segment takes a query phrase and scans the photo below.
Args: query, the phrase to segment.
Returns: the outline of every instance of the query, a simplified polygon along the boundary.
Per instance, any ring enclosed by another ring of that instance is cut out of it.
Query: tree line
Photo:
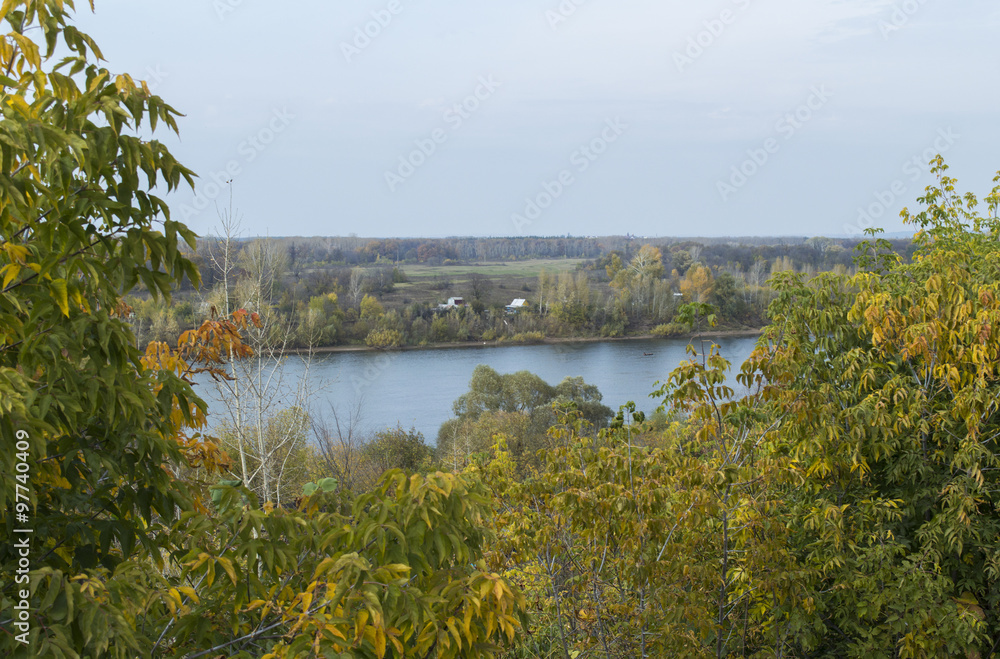
[[[707,265],[716,266],[738,263],[746,269],[759,259],[770,260],[786,256],[805,266],[817,269],[829,269],[835,264],[850,265],[850,251],[860,240],[853,238],[791,237],[769,238],[659,238],[627,236],[593,237],[399,238],[321,237],[281,237],[272,239],[287,256],[290,271],[300,273],[311,270],[343,266],[351,267],[379,264],[425,264],[438,265],[457,262],[480,262],[559,258],[580,259],[595,259],[614,251],[630,256],[644,244],[651,244],[667,254],[694,249]],[[208,263],[213,245],[226,237],[209,235],[201,239],[191,259],[200,266]],[[909,240],[893,240],[896,247],[904,252],[908,248]],[[244,244],[252,239],[241,238]]]

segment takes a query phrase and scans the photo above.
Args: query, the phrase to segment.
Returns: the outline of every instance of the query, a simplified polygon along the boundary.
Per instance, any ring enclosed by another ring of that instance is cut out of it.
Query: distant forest
[[[554,258],[597,259],[616,251],[628,257],[645,244],[659,248],[664,256],[664,265],[668,272],[674,267],[686,268],[687,260],[683,256],[675,267],[669,256],[684,251],[695,254],[709,267],[741,267],[749,270],[756,261],[787,257],[796,263],[819,270],[830,270],[836,265],[851,266],[853,250],[861,239],[810,237],[645,238],[627,235],[599,237],[554,237],[440,238],[293,237],[268,238],[275,246],[286,251],[292,275],[300,275],[306,270],[391,263],[441,265]],[[207,236],[200,239],[194,259],[201,267],[208,264],[207,253],[223,239]],[[898,253],[908,260],[913,251],[910,239],[890,240]],[[202,267],[203,281],[210,286],[218,276],[212,268]],[[245,244],[258,239],[236,239],[237,244]]]

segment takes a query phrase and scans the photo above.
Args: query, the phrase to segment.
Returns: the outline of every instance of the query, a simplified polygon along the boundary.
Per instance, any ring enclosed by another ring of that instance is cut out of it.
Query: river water
[[[658,339],[603,342],[589,342],[519,346],[454,348],[392,352],[337,352],[314,356],[308,366],[300,356],[286,357],[281,367],[284,384],[289,388],[305,374],[310,410],[330,417],[331,406],[336,408],[341,419],[360,405],[363,428],[376,430],[398,424],[421,431],[432,445],[442,423],[452,416],[452,402],[467,391],[474,367],[484,363],[502,374],[528,369],[554,386],[567,376],[582,376],[586,383],[596,385],[604,397],[603,403],[614,410],[628,401],[634,401],[638,408],[649,413],[659,404],[649,395],[686,356],[687,339]],[[756,345],[756,337],[715,338],[723,356],[733,364],[728,384],[736,390],[735,374]],[[201,387],[199,392],[209,403],[210,419],[222,414],[223,407],[211,384]],[[293,396],[280,394],[276,398],[291,400]]]

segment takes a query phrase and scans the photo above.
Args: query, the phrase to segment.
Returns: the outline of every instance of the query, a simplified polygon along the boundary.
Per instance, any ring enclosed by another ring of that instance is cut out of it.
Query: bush
[[[672,322],[671,323],[663,324],[656,326],[652,331],[652,335],[659,337],[673,337],[682,336],[689,333],[689,327],[682,323]]]
[[[399,347],[403,342],[403,334],[397,330],[385,329],[377,329],[369,332],[365,339],[365,343],[370,347],[382,349],[393,347]]]
[[[620,323],[607,323],[601,327],[600,334],[603,337],[612,338],[624,336],[624,325]]]
[[[510,337],[509,341],[520,344],[537,343],[544,341],[545,336],[542,332],[536,331],[530,331],[528,332],[524,332],[518,333]]]
[[[436,275],[429,286],[430,289],[435,290],[439,290],[443,291],[452,288],[453,284],[450,278],[444,277],[439,276],[441,275]]]

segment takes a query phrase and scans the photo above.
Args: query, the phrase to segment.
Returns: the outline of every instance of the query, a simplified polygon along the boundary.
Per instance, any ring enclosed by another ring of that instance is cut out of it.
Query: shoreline
[[[421,346],[402,346],[394,348],[377,348],[361,345],[351,345],[329,346],[310,349],[295,349],[283,351],[283,355],[327,354],[359,352],[394,352],[463,349],[477,349],[532,346],[533,345],[555,345],[577,343],[606,343],[646,340],[692,340],[698,338],[710,339],[717,338],[740,338],[761,336],[763,328],[758,329],[709,331],[672,337],[660,337],[650,334],[621,337],[548,337],[540,341],[525,343],[519,343],[508,341],[434,343]]]

